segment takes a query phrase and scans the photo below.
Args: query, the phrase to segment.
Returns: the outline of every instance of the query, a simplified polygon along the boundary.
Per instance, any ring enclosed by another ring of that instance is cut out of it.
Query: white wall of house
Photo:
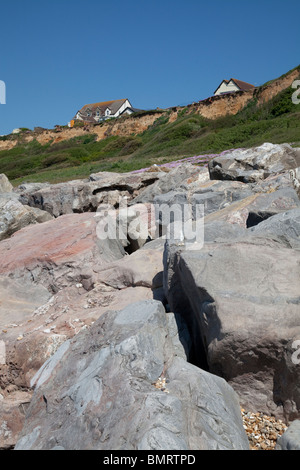
[[[219,95],[223,93],[234,92],[239,90],[239,89],[235,83],[234,83],[231,79],[227,85],[225,82],[222,83],[215,93],[215,95]]]
[[[119,109],[114,116],[115,117],[119,116],[127,107],[132,107],[129,101],[130,100],[126,100],[124,103]]]

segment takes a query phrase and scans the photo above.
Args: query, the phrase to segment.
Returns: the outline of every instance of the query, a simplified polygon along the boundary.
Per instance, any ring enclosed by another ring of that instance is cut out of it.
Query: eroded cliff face
[[[285,89],[291,86],[295,79],[299,79],[299,73],[300,75],[299,68],[282,78],[275,80],[271,83],[260,89],[257,95],[258,100],[258,104],[261,104],[270,100],[280,92]]]
[[[249,101],[253,98],[257,98],[257,104],[260,105],[270,100],[283,90],[291,86],[294,81],[299,77],[299,70],[297,69],[282,78],[279,78],[262,87],[255,88],[251,90],[243,92],[237,92],[225,95],[214,96],[190,106],[190,110],[198,113],[209,119],[215,119],[230,114],[235,115],[246,106]]]
[[[221,95],[212,97],[200,102],[196,106],[196,112],[200,114],[204,117],[208,119],[216,119],[223,116],[230,114],[237,114],[253,97],[253,90],[242,92],[236,92],[231,94],[225,95]]]
[[[81,128],[64,128],[60,130],[54,130],[34,131],[14,137],[12,140],[0,141],[0,150],[8,150],[21,143],[28,143],[35,140],[44,145],[51,141],[53,144],[76,137],[88,134],[96,134],[98,141],[110,136],[129,136],[133,134],[139,134],[145,131],[149,126],[153,124],[156,119],[162,115],[161,111],[139,117],[132,117],[106,122],[102,125],[90,126],[88,125]]]
[[[53,144],[79,136],[90,134],[96,134],[97,142],[109,136],[123,136],[136,135],[141,133],[148,129],[158,118],[162,116],[162,112],[156,112],[137,117],[128,117],[106,122],[101,125],[92,126],[87,126],[84,128],[64,128],[60,130],[47,130],[36,132],[32,131],[27,134],[22,134],[22,137],[16,136],[10,140],[0,141],[0,150],[8,150],[19,144],[21,139],[22,143],[30,142],[36,139],[40,144],[45,144],[51,141]],[[279,93],[290,86],[299,76],[299,69],[295,69],[285,76],[277,79],[262,87],[255,88],[252,90],[224,95],[214,96],[188,106],[188,113],[195,112],[208,119],[215,119],[229,114],[234,115],[244,108],[251,99],[256,98],[259,105],[270,100]],[[169,116],[169,123],[176,121],[179,112],[184,107],[176,107],[165,111]]]

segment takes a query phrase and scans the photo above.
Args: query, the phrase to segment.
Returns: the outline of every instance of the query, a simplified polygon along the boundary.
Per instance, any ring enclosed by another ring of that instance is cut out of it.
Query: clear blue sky
[[[184,105],[211,96],[221,81],[232,77],[258,85],[281,75],[299,64],[300,37],[300,0],[205,1],[199,0],[50,0],[15,0],[0,3],[0,79],[6,83],[6,105],[0,104],[0,135],[9,133],[16,127],[27,127],[32,129],[36,126],[51,128],[56,124],[66,124],[84,104],[128,97],[134,107],[143,109],[164,108],[177,105]]]

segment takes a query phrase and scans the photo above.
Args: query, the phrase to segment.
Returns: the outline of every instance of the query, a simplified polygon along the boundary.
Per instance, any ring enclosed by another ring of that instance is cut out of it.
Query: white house
[[[219,86],[214,93],[215,96],[234,92],[239,91],[246,91],[255,88],[254,85],[252,85],[246,82],[239,80],[231,78],[230,80],[223,80]]]
[[[131,114],[138,110],[132,107],[131,102],[127,99],[122,99],[120,100],[114,100],[89,104],[82,107],[76,114],[73,120],[79,120],[90,123],[95,123],[111,118],[115,118],[125,114]]]

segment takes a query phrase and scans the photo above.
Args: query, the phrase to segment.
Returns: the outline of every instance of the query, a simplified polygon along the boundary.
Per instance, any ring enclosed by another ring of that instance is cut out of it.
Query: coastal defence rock
[[[187,362],[185,352],[180,342],[178,334],[174,335],[176,322],[174,314],[167,314],[160,302],[152,300],[133,304],[120,311],[108,312],[93,324],[90,329],[82,331],[74,338],[62,344],[54,356],[48,360],[32,380],[35,389],[31,403],[27,411],[25,424],[14,450],[42,450],[58,448],[68,450],[208,450],[212,449],[249,450],[249,443],[244,430],[237,396],[231,387],[223,380],[197,368]]]
[[[200,250],[181,247],[166,248],[164,281],[165,291],[172,311],[185,313],[185,317],[193,336],[196,362],[207,360],[208,371],[224,378],[238,393],[243,407],[271,414],[288,422],[300,416],[299,366],[293,364],[293,345],[300,337],[299,307],[300,263],[300,255],[298,250],[294,250],[267,238],[259,238],[252,237],[240,240],[232,240],[216,243],[208,243]]]
[[[299,338],[299,201],[297,168],[267,174],[252,183],[230,179],[209,181],[207,168],[180,164],[171,170],[158,167],[132,174],[98,173],[88,179],[54,185],[43,183],[25,183],[12,191],[0,194],[0,199],[14,202],[24,210],[42,211],[50,220],[17,230],[0,244],[0,449],[11,449],[19,439],[18,448],[76,448],[127,449],[166,450],[248,448],[240,429],[240,405],[252,412],[264,412],[290,423],[300,415],[297,367],[293,360],[296,342]],[[157,201],[167,204],[204,203],[204,244],[167,241],[155,212]],[[119,217],[118,222],[129,235],[124,239],[99,239],[99,217],[103,217],[102,209],[110,206]],[[120,325],[114,322],[122,310],[129,323]],[[63,381],[72,362],[73,351],[76,359],[65,387]],[[85,370],[93,370],[96,363],[96,374],[85,376]],[[150,316],[146,314],[149,305],[156,305]],[[26,424],[19,438],[25,416]],[[162,373],[157,365],[164,363]]]
[[[6,193],[4,194],[0,194],[0,241],[10,237],[14,233],[30,224],[42,223],[50,220],[53,218],[48,212],[38,209],[23,205],[16,199],[16,195],[12,193]]]
[[[300,166],[300,149],[294,149],[288,144],[277,144],[266,143],[255,148],[235,150],[224,155],[217,157],[210,161],[208,165],[211,179],[235,180],[242,181],[246,183],[252,183],[266,178],[272,174],[277,174],[283,171],[294,169]]]
[[[294,420],[296,421],[292,422],[288,428],[282,436],[278,439],[275,450],[289,450],[287,451],[296,450],[300,450],[300,420]]]
[[[300,250],[300,208],[287,211],[281,212],[261,222],[257,225],[248,229],[249,233],[253,236],[267,238],[275,240],[289,248]]]
[[[107,204],[117,209],[121,200],[125,198],[131,200],[147,187],[153,184],[166,173],[162,172],[151,172],[146,171],[137,174],[129,173],[117,173],[103,172],[91,175],[89,179],[69,181],[70,182],[55,184],[47,184],[40,186],[29,184],[22,185],[16,189],[21,203],[47,211],[55,217],[67,214],[75,213],[96,212],[100,204]]]
[[[6,449],[13,446],[21,429],[24,415],[32,394],[30,381],[39,368],[53,355],[63,342],[77,335],[80,331],[90,327],[102,315],[109,310],[119,310],[135,302],[156,298],[163,300],[162,289],[162,261],[163,243],[156,239],[130,256],[124,256],[115,262],[93,264],[94,278],[81,276],[80,282],[72,282],[67,286],[56,285],[61,288],[54,294],[44,286],[22,276],[17,280],[6,276],[0,277],[0,394],[0,415],[6,427],[0,435],[0,449]],[[68,265],[72,265],[72,255],[70,251]],[[76,262],[76,252],[74,252],[74,269]],[[89,224],[85,235],[89,236]]]
[[[99,240],[96,233],[97,225],[93,213],[86,213],[82,214],[71,214],[60,217],[41,224],[31,225],[18,231],[10,238],[0,242],[0,259],[2,260],[0,268],[0,275],[9,276],[17,280],[26,279],[45,286],[49,291],[54,293],[64,287],[70,286],[87,279],[93,282],[93,266],[97,264],[98,268],[106,263],[122,258],[125,253],[121,243],[116,239]]]

